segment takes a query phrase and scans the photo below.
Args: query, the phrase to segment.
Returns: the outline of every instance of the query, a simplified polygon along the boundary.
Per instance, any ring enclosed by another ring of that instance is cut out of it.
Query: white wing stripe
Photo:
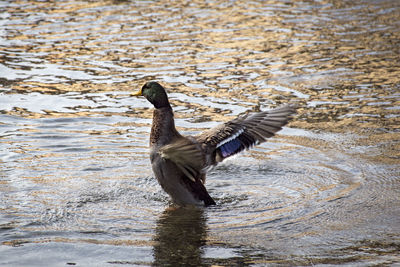
[[[240,130],[233,135],[217,144],[216,148],[217,148],[236,138],[241,134],[244,132],[245,128],[241,128]]]

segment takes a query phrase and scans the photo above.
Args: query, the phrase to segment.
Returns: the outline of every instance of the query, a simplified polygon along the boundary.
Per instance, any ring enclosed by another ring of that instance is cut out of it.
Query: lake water
[[[351,266],[400,265],[400,1],[385,0],[255,1],[105,1],[66,1],[1,1],[0,9],[0,265],[5,266],[238,266],[347,265]],[[185,134],[195,134],[249,111],[264,110],[287,103],[295,103],[300,107],[294,120],[275,137],[252,150],[226,161],[209,172],[206,186],[218,205],[210,208],[170,208],[171,203],[154,178],[150,167],[148,141],[153,107],[143,98],[130,97],[131,93],[150,80],[157,80],[167,88],[175,113],[177,128]]]

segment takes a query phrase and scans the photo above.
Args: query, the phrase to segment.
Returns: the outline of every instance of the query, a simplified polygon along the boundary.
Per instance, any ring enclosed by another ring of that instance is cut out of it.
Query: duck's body
[[[228,157],[262,142],[267,138],[272,136],[284,126],[295,111],[293,107],[287,106],[269,111],[256,113],[250,116],[240,117],[204,132],[197,136],[182,136],[175,128],[173,112],[164,88],[156,82],[149,82],[144,85],[140,92],[134,95],[144,95],[155,107],[150,137],[150,157],[153,171],[162,188],[170,195],[174,203],[181,205],[216,205],[215,201],[209,195],[204,185],[207,169]]]
[[[184,141],[191,142],[187,138],[178,133],[175,127],[172,108],[170,107],[162,107],[160,108],[156,108],[153,113],[153,122],[150,137],[150,157],[153,171],[160,185],[171,197],[176,204],[181,205],[191,204],[196,205],[201,204],[210,205],[214,205],[215,203],[208,193],[203,184],[203,179],[199,176],[200,179],[190,180],[178,166],[174,161],[165,158],[165,156],[161,152],[165,146]]]

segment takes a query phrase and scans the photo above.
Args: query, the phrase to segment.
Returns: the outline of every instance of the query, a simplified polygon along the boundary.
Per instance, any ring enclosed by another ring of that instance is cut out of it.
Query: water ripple
[[[325,1],[311,2],[253,1],[219,2],[83,1],[27,1],[2,1],[0,20],[0,252],[8,257],[0,262],[11,266],[76,265],[110,264],[210,266],[354,264],[359,265],[389,265],[398,263],[399,201],[398,196],[400,148],[399,134],[399,5],[393,1]],[[219,165],[208,174],[207,187],[219,205],[206,209],[171,209],[169,200],[152,176],[148,155],[148,133],[151,126],[152,108],[145,99],[134,98],[130,95],[150,79],[160,81],[168,90],[179,130],[186,134],[194,134],[250,111],[258,111],[288,103],[298,103],[298,115],[279,135],[263,145]]]

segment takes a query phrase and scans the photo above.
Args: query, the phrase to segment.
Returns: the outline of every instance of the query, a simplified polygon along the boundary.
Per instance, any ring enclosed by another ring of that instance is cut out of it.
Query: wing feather
[[[169,144],[161,147],[159,150],[159,154],[160,154],[162,158],[172,160],[177,166],[188,178],[194,182],[201,176],[200,173],[204,166],[204,157],[201,150],[197,145],[188,138],[180,137],[180,138]]]
[[[283,126],[287,124],[291,117],[296,111],[296,107],[289,105],[267,111],[256,113],[248,116],[240,117],[230,121],[204,132],[196,137],[198,142],[204,144],[205,152],[210,155],[215,155],[207,161],[207,165],[210,166],[215,164],[230,156],[231,156],[260,143],[264,142],[267,138],[272,137],[277,131],[281,130]]]

